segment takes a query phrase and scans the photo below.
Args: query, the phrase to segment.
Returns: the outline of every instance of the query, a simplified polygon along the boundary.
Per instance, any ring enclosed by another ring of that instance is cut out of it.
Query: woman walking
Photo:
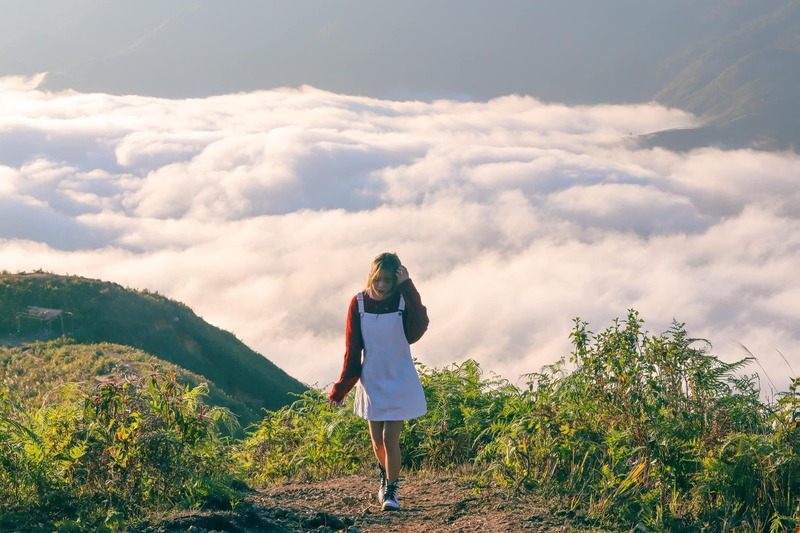
[[[399,442],[403,421],[424,415],[427,411],[423,389],[411,356],[410,345],[420,339],[427,329],[429,322],[426,310],[406,268],[395,253],[383,253],[374,258],[366,280],[366,288],[351,299],[347,317],[346,336],[346,348],[342,373],[330,395],[330,406],[343,405],[345,396],[358,383],[355,400],[354,413],[368,421],[373,449],[378,460],[381,474],[381,482],[378,498],[384,510],[399,510],[398,483],[401,461],[401,452]]]

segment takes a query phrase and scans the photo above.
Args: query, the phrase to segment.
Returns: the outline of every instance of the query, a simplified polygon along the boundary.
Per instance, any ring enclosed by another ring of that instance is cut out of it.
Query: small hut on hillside
[[[60,326],[60,335],[64,336],[66,332],[65,318],[71,321],[73,317],[72,313],[59,309],[54,309],[35,306],[29,306],[26,311],[17,313],[17,325],[18,333],[22,334],[27,329],[25,325],[32,322],[38,324],[37,330],[43,329],[47,328],[48,337],[53,336],[53,327],[54,323]]]

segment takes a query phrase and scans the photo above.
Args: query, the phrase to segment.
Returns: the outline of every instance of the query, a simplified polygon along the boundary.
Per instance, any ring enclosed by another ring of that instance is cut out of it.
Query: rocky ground
[[[609,532],[562,513],[555,512],[535,496],[510,497],[505,491],[486,489],[476,492],[470,484],[456,477],[428,476],[420,474],[400,479],[400,511],[382,511],[376,500],[377,480],[361,476],[350,476],[321,482],[280,484],[251,494],[246,502],[234,511],[220,512],[199,512],[170,517],[145,529],[149,533],[190,532],[194,533],[243,531],[264,532],[385,532],[515,532],[520,531],[543,532]]]

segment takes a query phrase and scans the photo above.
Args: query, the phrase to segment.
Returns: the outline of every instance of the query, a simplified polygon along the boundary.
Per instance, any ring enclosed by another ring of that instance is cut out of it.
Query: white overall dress
[[[374,421],[392,421],[407,420],[424,415],[427,410],[423,389],[411,356],[410,346],[405,335],[403,323],[404,300],[401,295],[398,312],[382,314],[371,314],[364,311],[363,293],[358,293],[358,304],[364,348],[364,355],[361,374],[355,397],[354,413],[364,419]]]

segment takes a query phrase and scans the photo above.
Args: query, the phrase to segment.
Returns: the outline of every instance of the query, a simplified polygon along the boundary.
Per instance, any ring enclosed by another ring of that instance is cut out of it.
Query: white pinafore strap
[[[361,315],[365,314],[364,301],[364,293],[360,291],[357,295],[358,305],[359,314]],[[399,304],[398,311],[401,312],[405,310],[405,301],[403,296],[401,294]]]

